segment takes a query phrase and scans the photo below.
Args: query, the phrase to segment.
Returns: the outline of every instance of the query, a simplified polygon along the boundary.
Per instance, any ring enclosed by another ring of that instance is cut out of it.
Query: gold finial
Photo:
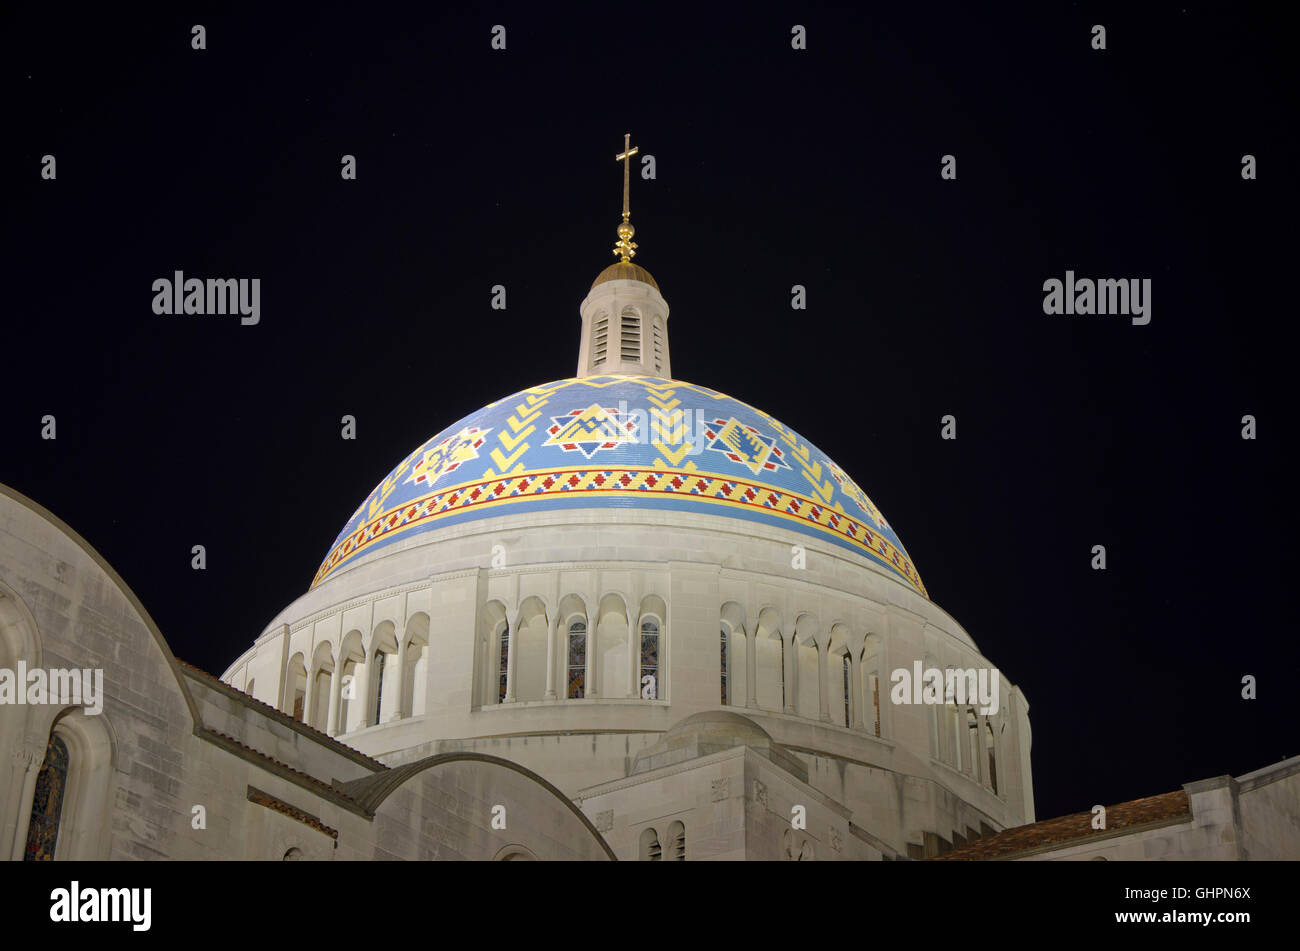
[[[622,221],[617,230],[619,239],[612,252],[622,257],[622,263],[629,263],[635,255],[637,246],[632,240],[635,230],[630,223],[630,176],[629,163],[632,156],[638,153],[640,149],[630,146],[630,133],[625,133],[625,150],[616,156],[616,160],[623,162],[623,204]]]

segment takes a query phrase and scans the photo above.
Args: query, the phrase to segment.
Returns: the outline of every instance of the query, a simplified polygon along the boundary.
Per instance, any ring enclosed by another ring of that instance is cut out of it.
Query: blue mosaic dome
[[[571,508],[643,508],[693,511],[786,528],[828,541],[868,558],[925,596],[925,588],[898,536],[859,486],[827,456],[770,415],[716,391],[686,382],[639,376],[594,376],[553,382],[520,391],[467,416],[417,447],[377,486],[344,526],[316,575],[313,587],[346,565],[386,545],[424,531],[501,514]]]

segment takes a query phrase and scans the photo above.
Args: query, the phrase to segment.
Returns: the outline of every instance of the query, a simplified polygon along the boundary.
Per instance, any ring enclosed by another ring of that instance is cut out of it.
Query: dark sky
[[[38,4],[4,10],[6,310],[0,335],[0,479],[59,515],[112,563],[154,616],[178,656],[219,674],[310,581],[337,532],[372,487],[415,445],[490,400],[575,372],[581,297],[610,254],[618,219],[622,133],[657,160],[657,180],[632,183],[639,256],[668,298],[674,374],[766,409],[813,441],[856,477],[898,530],[931,592],[1030,699],[1037,808],[1042,818],[1173,789],[1188,781],[1254,769],[1299,752],[1294,721],[1294,515],[1283,459],[1294,434],[1293,368],[1296,84],[1289,34],[1265,14],[1196,6],[917,10],[742,6],[656,13],[654,5],[530,6],[448,14],[438,3],[387,12],[362,3],[295,13],[172,4],[150,17],[115,7],[91,15]],[[262,321],[153,315],[151,283],[179,269],[194,277],[260,277]],[[1152,279],[1152,321],[1043,315],[1043,280],[1078,276]],[[1259,700],[1240,699],[1242,675],[1259,677]],[[957,181],[939,179],[942,154],[957,156]],[[340,179],[342,154],[357,155],[358,180]],[[794,283],[807,286],[808,311],[790,311]],[[508,310],[489,309],[494,283],[507,285]],[[957,416],[958,440],[939,439],[942,415]],[[190,570],[192,545],[207,546],[208,570]],[[340,439],[341,415],[357,417],[359,439]],[[790,49],[793,23],[808,27],[808,49]],[[1244,153],[1257,156],[1259,180],[1240,178]],[[1090,49],[1092,24],[1107,26],[1107,50]],[[1090,569],[1092,545],[1106,545],[1108,570]],[[207,50],[190,49],[192,24],[207,27]],[[1258,440],[1240,438],[1242,415],[1258,418]],[[57,417],[57,441],[40,440],[43,415]],[[57,180],[39,178],[45,153],[57,156]],[[508,28],[504,53],[488,45],[496,23]]]

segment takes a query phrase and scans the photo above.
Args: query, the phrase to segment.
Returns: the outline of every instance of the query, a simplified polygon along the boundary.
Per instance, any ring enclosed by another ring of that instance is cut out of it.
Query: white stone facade
[[[290,605],[222,678],[291,714],[299,691],[305,692],[304,718],[390,765],[451,750],[492,753],[536,771],[568,794],[627,777],[628,763],[680,720],[705,711],[741,711],[805,764],[809,784],[891,856],[924,855],[929,841],[958,842],[1033,819],[1027,703],[1017,688],[1002,679],[998,714],[977,718],[981,735],[992,731],[996,792],[987,749],[970,756],[965,730],[949,728],[966,709],[890,704],[889,671],[921,661],[926,667],[992,668],[965,631],[935,604],[847,551],[775,529],[745,536],[734,519],[678,512],[571,510],[486,518],[418,536],[360,559]],[[565,635],[574,618],[595,635],[585,659],[585,697],[566,697]],[[659,625],[660,662],[654,699],[641,697],[638,642],[641,621],[649,616]],[[728,703],[721,702],[722,631],[728,635]],[[505,695],[501,697],[499,661],[502,634],[508,644]],[[369,659],[386,652],[383,690]],[[807,551],[801,567],[794,567],[793,544]],[[345,701],[344,675],[354,678],[353,697]],[[849,667],[847,713],[843,686],[845,657]]]

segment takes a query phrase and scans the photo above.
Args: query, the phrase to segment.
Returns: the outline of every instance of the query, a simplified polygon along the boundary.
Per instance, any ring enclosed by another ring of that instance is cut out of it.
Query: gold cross
[[[639,148],[630,147],[630,133],[625,133],[625,150],[616,156],[616,160],[624,162],[623,179],[623,221],[627,222],[630,217],[630,203],[629,199],[630,187],[629,162],[631,157],[639,153]]]

